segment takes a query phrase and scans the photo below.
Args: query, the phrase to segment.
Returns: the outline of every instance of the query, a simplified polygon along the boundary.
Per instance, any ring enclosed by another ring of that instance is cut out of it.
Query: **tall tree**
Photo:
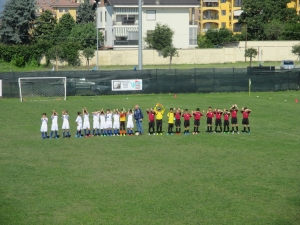
[[[210,40],[204,35],[199,34],[198,37],[197,43],[198,41],[198,47],[201,48],[214,48],[214,46]]]
[[[95,27],[94,23],[87,23],[85,24],[79,24],[75,25],[70,34],[69,37],[70,40],[78,41],[80,44],[81,49],[90,48],[94,48],[95,50],[96,44],[96,39],[97,35],[96,33],[97,31]],[[98,36],[100,41],[103,41],[103,37],[101,32],[100,31]]]
[[[82,51],[82,55],[86,58],[86,65],[88,69],[89,66],[89,62],[92,57],[94,57],[95,53],[95,52],[94,48],[86,48]]]
[[[58,71],[58,64],[59,60],[63,59],[63,50],[61,46],[57,45],[52,47],[47,51],[47,58],[51,60],[55,60],[56,71]]]
[[[164,24],[157,23],[155,29],[151,34],[147,34],[147,38],[146,36],[145,41],[151,49],[152,48],[153,48],[157,50],[161,50],[167,47],[172,46],[172,44],[174,32],[168,25]]]
[[[287,22],[292,23],[296,23],[300,20],[296,13],[296,10],[292,8],[288,8],[286,4],[290,2],[290,0],[275,0],[277,1],[271,0],[244,0],[242,8],[243,12],[239,19],[239,23],[244,24],[242,25],[247,25],[248,39],[251,40],[264,40],[267,38],[264,29],[265,25],[273,20],[276,20],[283,23]]]
[[[1,42],[6,43],[13,44],[30,43],[30,31],[33,27],[34,22],[35,18],[35,7],[34,0],[9,0],[5,5],[1,16],[0,17],[0,30]]]
[[[84,0],[84,2],[79,5],[76,15],[76,23],[79,24],[83,24],[93,22],[95,21],[95,12],[92,8],[92,5],[89,0]]]
[[[50,39],[50,38],[53,33],[54,29],[57,24],[57,21],[50,10],[45,10],[37,19],[36,24],[34,28],[34,32],[33,33],[36,39],[42,38],[45,39]]]
[[[53,38],[58,42],[66,41],[72,30],[75,26],[76,25],[75,21],[72,16],[68,13],[66,14],[65,14],[60,18],[59,22],[55,27],[54,31],[53,32]]]
[[[206,39],[210,40],[213,45],[220,45],[224,43],[234,41],[235,39],[232,31],[226,28],[222,28],[218,29],[209,29],[205,34]]]

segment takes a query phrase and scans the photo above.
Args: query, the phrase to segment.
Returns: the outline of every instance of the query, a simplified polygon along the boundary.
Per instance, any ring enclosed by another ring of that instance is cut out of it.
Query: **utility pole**
[[[138,13],[139,14],[138,21],[138,37],[139,35],[138,42],[138,69],[141,70],[142,70],[142,61],[143,63],[142,56],[142,0],[139,0]]]
[[[245,43],[245,53],[247,49],[247,32],[248,34],[247,29],[247,22],[246,24],[246,30]],[[247,58],[245,55],[245,63]]]

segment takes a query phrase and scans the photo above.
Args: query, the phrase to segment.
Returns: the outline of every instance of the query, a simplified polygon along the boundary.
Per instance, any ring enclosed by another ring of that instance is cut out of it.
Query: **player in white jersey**
[[[108,109],[105,117],[106,119],[106,128],[107,134],[108,136],[112,136],[112,112]]]
[[[86,108],[87,107],[84,107],[83,112],[83,126],[82,128],[84,129],[84,133],[85,137],[87,137],[91,136],[90,133],[90,125],[89,118],[89,114]],[[86,131],[87,130],[89,131]]]
[[[58,133],[57,135],[58,129],[58,115],[56,111],[54,110],[53,109],[51,118],[52,120],[51,131],[50,135],[50,139],[52,139],[53,133],[54,132],[55,132],[55,136],[56,140],[58,137]]]
[[[92,112],[93,116],[93,136],[98,135],[98,136],[100,135],[99,132],[100,125],[99,121],[100,113],[99,111],[94,111],[96,112]],[[95,133],[96,130],[96,135]]]
[[[47,127],[48,119],[46,116],[46,113],[44,113],[42,114],[41,123],[42,121],[40,132],[41,130],[42,135],[42,139],[48,138],[47,137],[47,133],[48,125]]]
[[[128,114],[127,115],[127,131],[128,135],[133,135],[133,127],[134,129],[133,117],[132,110],[129,110]]]
[[[62,111],[62,118],[63,122],[62,126],[63,134],[63,138],[68,137],[68,138],[70,137],[69,128],[70,130],[69,119],[68,111],[67,110],[63,110],[65,111]],[[65,134],[67,131],[67,136],[65,136]]]
[[[81,112],[76,113],[78,114],[78,115],[75,122],[77,123],[77,132],[75,136],[75,138],[79,137],[79,138],[83,137],[81,136],[82,122]]]
[[[101,135],[106,136],[106,121],[105,114],[103,110],[103,108],[100,113],[100,134],[103,134]]]
[[[120,122],[120,115],[118,109],[116,109],[115,111],[114,109],[113,117],[113,121],[114,119],[113,124],[114,133],[113,135],[115,136],[119,136]]]

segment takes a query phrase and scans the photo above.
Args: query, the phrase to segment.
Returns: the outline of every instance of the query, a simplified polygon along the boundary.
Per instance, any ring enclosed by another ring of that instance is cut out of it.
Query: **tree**
[[[299,17],[296,13],[296,10],[293,8],[288,8],[286,4],[290,2],[290,0],[263,0],[265,1],[257,0],[244,0],[242,8],[243,12],[239,18],[239,23],[246,25],[247,23],[248,40],[266,40],[266,36],[264,30],[265,24],[270,23],[273,19],[283,23],[289,22],[290,23],[296,23],[299,21]]]
[[[90,58],[94,57],[95,53],[95,50],[92,48],[87,48],[83,50],[82,54],[86,59],[86,65],[88,69],[89,65]]]
[[[65,14],[60,18],[59,22],[55,27],[54,31],[53,32],[53,38],[58,42],[66,41],[72,30],[75,26],[76,25],[75,21],[72,16],[68,13],[66,14]]]
[[[36,22],[35,28],[33,33],[37,40],[38,39],[50,39],[51,35],[52,35],[56,25],[57,25],[57,21],[55,17],[53,16],[51,11],[50,10],[46,10],[39,16]]]
[[[214,46],[210,40],[204,35],[200,35],[199,33],[197,40],[198,39],[197,41],[199,49],[200,48],[214,48]]]
[[[216,46],[221,45],[224,43],[234,41],[235,39],[232,31],[226,28],[222,28],[218,29],[208,29],[208,30],[205,34],[206,39],[210,41],[212,44]]]
[[[34,0],[9,0],[4,7],[4,9],[0,18],[1,23],[0,28],[0,32],[1,42],[11,44],[15,44],[30,43],[30,31],[33,27],[34,22],[35,18],[35,7]]]
[[[300,44],[292,46],[292,53],[298,56],[298,59],[300,59]]]
[[[61,46],[57,45],[55,46],[54,46],[48,50],[47,54],[47,58],[49,58],[51,60],[55,60],[56,70],[57,72],[58,70],[58,61],[62,59],[63,59],[63,50]]]
[[[284,27],[284,32],[282,34],[282,38],[280,39],[285,40],[300,40],[300,32],[299,34],[300,27],[300,23],[286,23]]]
[[[92,4],[90,4],[89,0],[84,0],[84,2],[79,5],[76,16],[76,23],[79,24],[83,24],[87,23],[94,22],[95,18],[95,12],[92,8]]]
[[[170,57],[168,58],[170,58],[169,65],[169,69],[171,69],[172,62],[172,58],[174,57],[178,57],[179,55],[177,49],[172,46],[168,46],[163,49],[162,50],[162,54],[164,58]]]
[[[160,23],[157,23],[155,27],[155,30],[150,34],[148,33],[146,39],[145,37],[145,42],[147,43],[149,47],[160,51],[161,50],[167,47],[172,46],[174,32],[169,26],[165,24],[161,25]]]
[[[256,57],[258,53],[257,49],[253,48],[249,48],[245,50],[245,57],[250,58],[250,67],[252,67],[252,58],[255,58]]]
[[[74,41],[78,41],[80,44],[81,49],[96,47],[96,38],[97,34],[96,33],[97,31],[94,24],[92,23],[88,23],[84,24],[77,24],[72,30],[69,36],[69,39]],[[99,32],[99,40],[102,41],[103,41],[103,37],[101,32]]]
[[[264,30],[265,36],[267,40],[278,40],[282,38],[282,33],[283,35],[285,25],[281,22],[275,19],[273,19],[273,20],[266,24],[265,23]]]

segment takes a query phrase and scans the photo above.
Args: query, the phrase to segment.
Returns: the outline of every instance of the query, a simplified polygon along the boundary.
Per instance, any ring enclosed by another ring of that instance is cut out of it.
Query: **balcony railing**
[[[196,21],[189,21],[189,25],[197,25],[200,24]]]
[[[125,40],[119,41],[115,40],[114,43],[114,45],[119,45],[123,46],[130,45],[138,45],[138,40]]]
[[[207,16],[203,15],[203,20],[218,20],[219,18],[219,16]]]
[[[138,25],[138,21],[134,22],[129,21],[125,21],[119,22],[113,21],[113,25],[119,26],[126,25],[126,26],[131,25],[136,25],[134,26]]]
[[[204,2],[203,5],[203,7],[219,7],[219,3],[211,2]]]

